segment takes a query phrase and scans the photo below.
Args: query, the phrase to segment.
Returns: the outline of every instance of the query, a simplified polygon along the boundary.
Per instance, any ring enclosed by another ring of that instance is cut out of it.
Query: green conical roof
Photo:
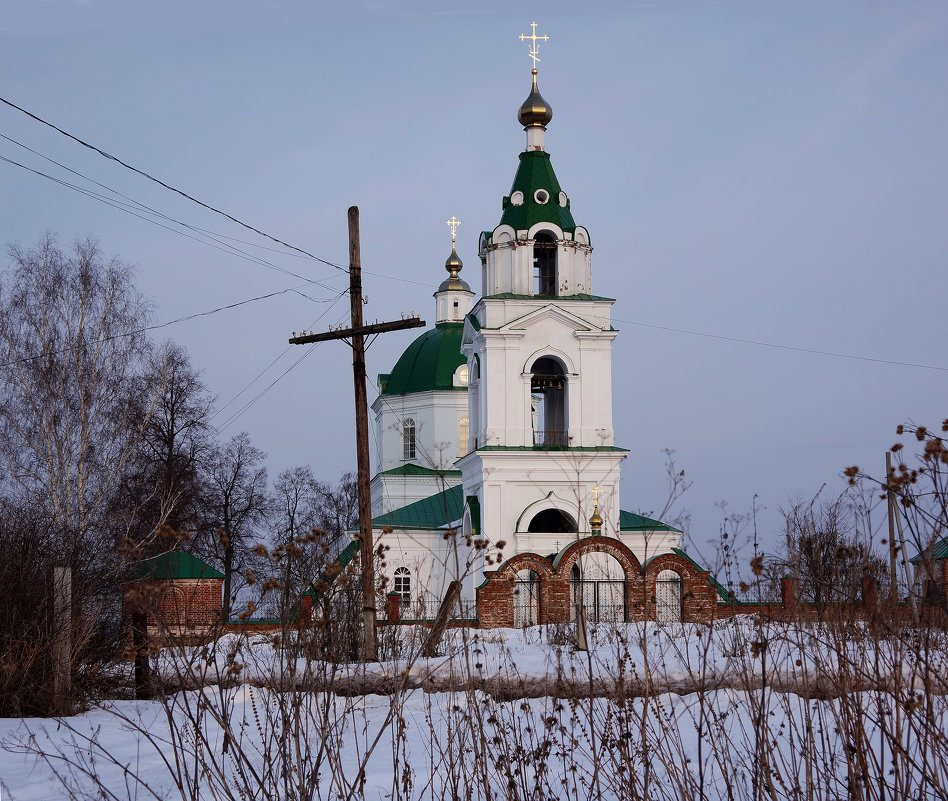
[[[538,222],[549,222],[555,224],[565,231],[574,232],[576,225],[569,208],[569,202],[564,206],[559,205],[560,186],[552,167],[549,152],[535,150],[522,152],[519,156],[520,162],[510,193],[523,192],[523,205],[513,205],[508,197],[504,199],[504,209],[500,224],[506,224],[517,230],[529,229]],[[536,192],[541,189],[547,193],[547,199],[544,204],[537,201]]]
[[[440,323],[432,330],[427,331],[416,339],[403,353],[390,374],[380,375],[381,395],[400,395],[433,390],[466,390],[466,387],[456,387],[453,382],[454,374],[458,367],[467,361],[460,351],[463,323]]]

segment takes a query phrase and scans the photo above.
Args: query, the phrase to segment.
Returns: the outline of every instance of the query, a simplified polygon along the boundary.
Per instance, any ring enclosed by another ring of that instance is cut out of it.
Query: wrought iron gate
[[[586,581],[574,579],[571,583],[572,591],[571,619],[575,619],[575,605],[582,602],[588,622],[625,622],[625,580],[608,580]]]

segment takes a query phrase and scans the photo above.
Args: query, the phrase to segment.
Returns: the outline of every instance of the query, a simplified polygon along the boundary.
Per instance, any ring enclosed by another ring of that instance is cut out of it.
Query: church
[[[444,266],[448,274],[434,293],[436,324],[412,342],[389,373],[378,376],[378,397],[373,404],[380,463],[372,480],[373,535],[382,552],[385,592],[398,596],[401,620],[431,620],[451,580],[461,581],[461,602],[455,616],[488,627],[570,621],[581,603],[589,621],[707,620],[728,594],[682,550],[683,531],[620,508],[620,467],[628,452],[613,441],[612,346],[619,333],[609,320],[614,299],[594,293],[590,230],[576,222],[570,198],[558,182],[544,138],[554,113],[537,88],[537,32],[531,34],[532,86],[517,115],[527,137],[509,193],[503,197],[499,222],[479,235],[480,297],[470,286],[456,248],[457,219],[451,217],[452,250]]]

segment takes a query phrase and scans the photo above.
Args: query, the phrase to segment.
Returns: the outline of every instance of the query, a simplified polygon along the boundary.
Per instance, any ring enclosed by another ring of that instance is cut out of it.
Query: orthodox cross
[[[452,244],[454,244],[456,240],[456,232],[457,228],[461,223],[454,215],[445,223],[451,228],[452,240]]]
[[[594,499],[596,503],[598,503],[598,499],[599,493],[600,495],[602,491],[597,484],[592,490],[592,494],[594,495]]]
[[[531,24],[532,31],[531,35],[521,34],[519,37],[521,41],[530,41],[531,43],[529,54],[533,61],[533,68],[536,69],[536,65],[540,60],[538,56],[538,41],[546,42],[550,39],[547,35],[537,36],[535,31],[537,24],[533,21]]]

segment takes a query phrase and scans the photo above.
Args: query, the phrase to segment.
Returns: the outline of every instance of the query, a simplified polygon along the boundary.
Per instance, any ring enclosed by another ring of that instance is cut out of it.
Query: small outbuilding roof
[[[157,579],[161,580],[182,579],[224,579],[223,574],[194,555],[184,552],[169,552],[144,560],[135,566],[132,570],[132,579]]]

